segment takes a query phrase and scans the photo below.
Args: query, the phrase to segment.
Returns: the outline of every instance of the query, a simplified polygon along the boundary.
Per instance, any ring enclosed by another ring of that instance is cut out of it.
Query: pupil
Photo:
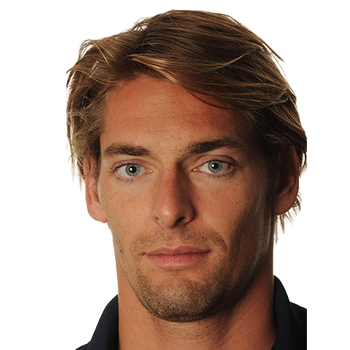
[[[136,165],[129,165],[126,169],[127,174],[130,175],[135,175],[135,174],[137,175],[139,170],[138,169]]]
[[[220,163],[216,161],[212,161],[209,163],[209,167],[210,169],[213,173],[217,173],[221,171],[223,167],[224,166]]]

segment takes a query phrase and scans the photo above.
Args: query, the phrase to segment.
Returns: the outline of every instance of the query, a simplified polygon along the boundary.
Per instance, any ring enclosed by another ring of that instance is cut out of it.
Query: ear
[[[104,212],[100,202],[97,183],[95,177],[93,176],[92,165],[88,161],[84,161],[84,168],[85,190],[85,196],[87,207],[89,213],[92,218],[103,223],[107,223],[107,218]]]
[[[280,174],[277,183],[275,187],[274,197],[272,206],[273,214],[277,215],[281,215],[287,212],[293,205],[297,197],[299,188],[299,168],[300,164],[294,145],[288,145],[283,152],[280,170]]]

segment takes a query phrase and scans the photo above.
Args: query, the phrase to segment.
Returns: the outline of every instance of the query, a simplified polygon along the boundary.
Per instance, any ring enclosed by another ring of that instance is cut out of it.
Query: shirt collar
[[[273,346],[271,350],[306,350],[306,309],[290,302],[286,292],[280,280],[276,276],[274,279],[274,302],[277,331],[277,335]],[[90,342],[76,350],[101,350],[118,349],[119,338],[118,331],[119,318],[118,317],[118,295],[106,306]]]
[[[290,302],[287,294],[280,280],[276,276],[274,279],[274,303],[277,331],[277,335],[272,350],[301,350],[306,349],[306,336],[307,320],[306,309]]]

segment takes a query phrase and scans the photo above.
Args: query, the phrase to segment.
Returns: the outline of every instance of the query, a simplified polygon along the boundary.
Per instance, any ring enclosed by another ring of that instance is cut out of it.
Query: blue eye
[[[205,163],[197,169],[200,171],[204,173],[215,175],[224,175],[230,173],[233,167],[233,165],[227,162],[218,160],[212,160]]]
[[[214,160],[207,163],[206,164],[209,171],[216,174],[216,173],[220,173],[224,168],[225,163],[218,161]]]
[[[128,178],[132,177],[135,177],[141,174],[142,172],[142,168],[140,165],[136,164],[126,164],[119,167],[118,166],[117,173],[122,177]]]

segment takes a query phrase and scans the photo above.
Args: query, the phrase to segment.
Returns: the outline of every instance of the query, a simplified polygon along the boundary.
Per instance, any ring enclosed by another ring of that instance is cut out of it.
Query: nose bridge
[[[191,198],[190,184],[187,178],[180,169],[172,169],[170,170],[163,171],[159,177],[156,190],[152,215],[154,220],[163,227],[170,228],[180,225],[184,225],[192,220],[194,215],[194,210]]]

